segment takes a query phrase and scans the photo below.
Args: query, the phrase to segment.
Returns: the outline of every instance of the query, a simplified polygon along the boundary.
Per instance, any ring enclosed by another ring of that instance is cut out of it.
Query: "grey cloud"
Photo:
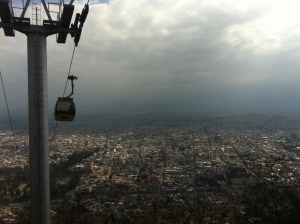
[[[156,102],[175,105],[179,107],[190,105],[195,108],[245,109],[266,108],[280,108],[281,102],[285,102],[285,107],[292,107],[296,99],[295,94],[300,94],[296,84],[300,81],[297,75],[299,68],[299,27],[288,28],[274,37],[267,35],[259,22],[263,17],[268,9],[264,7],[250,7],[240,10],[227,3],[206,4],[198,1],[140,1],[136,2],[119,0],[113,2],[109,5],[91,5],[90,12],[83,30],[81,40],[75,52],[71,74],[78,76],[75,86],[75,93],[74,98],[79,105],[88,105],[113,101],[148,102]],[[69,36],[66,45],[56,45],[54,36],[48,38],[48,62],[49,104],[53,105],[57,97],[62,94],[65,83],[74,44]],[[18,38],[17,44],[12,44],[1,34],[1,40],[6,42],[4,50],[12,60],[22,61],[19,67],[8,59],[1,63],[7,73],[11,73],[11,82],[19,82],[16,87],[26,93],[26,83],[18,81],[16,73],[27,74],[26,59],[26,38]],[[11,93],[14,99],[21,103],[26,101],[26,96],[18,97],[15,93]],[[77,11],[81,11],[83,2],[80,6],[76,4]],[[23,49],[19,53],[15,53],[16,49]]]

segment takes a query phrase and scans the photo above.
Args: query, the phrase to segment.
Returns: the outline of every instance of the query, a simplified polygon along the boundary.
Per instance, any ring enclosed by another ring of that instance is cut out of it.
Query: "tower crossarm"
[[[71,0],[69,4],[64,4],[63,10],[60,19],[57,21],[52,20],[48,8],[47,8],[45,0],[41,0],[43,4],[46,13],[48,17],[48,20],[43,20],[43,25],[30,25],[30,18],[25,18],[24,15],[26,11],[31,0],[27,0],[24,8],[20,17],[14,17],[13,12],[11,8],[10,0],[0,0],[0,18],[1,16],[0,28],[4,29],[5,36],[15,36],[14,30],[18,31],[27,35],[33,32],[37,32],[49,36],[57,33],[57,43],[65,43],[68,33],[74,38],[74,42],[77,47],[81,34],[83,25],[85,21],[90,7],[86,4],[81,14],[77,13],[75,20],[73,24],[71,24],[71,21],[74,10],[74,5],[72,5],[72,0]]]
[[[29,33],[34,33],[36,32],[44,34],[47,36],[53,35],[59,33],[75,35],[78,33],[78,30],[76,30],[68,28],[59,27],[58,23],[54,23],[50,25],[51,24],[45,24],[44,22],[44,26],[34,25],[32,25],[28,26],[16,23],[17,24],[10,23],[6,23],[0,22],[0,27],[2,27],[4,29],[12,29],[20,32],[27,35]],[[25,17],[22,22],[27,21]],[[46,26],[49,25],[49,27]]]

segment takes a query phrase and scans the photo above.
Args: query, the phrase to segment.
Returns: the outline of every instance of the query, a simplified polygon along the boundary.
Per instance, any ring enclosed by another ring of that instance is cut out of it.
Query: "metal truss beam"
[[[31,0],[27,0],[25,4],[24,8],[21,14],[20,18],[24,18],[24,16],[26,12],[30,2],[31,2]]]
[[[48,8],[44,0],[41,0],[42,3],[45,11],[49,20],[52,21],[52,19]]]

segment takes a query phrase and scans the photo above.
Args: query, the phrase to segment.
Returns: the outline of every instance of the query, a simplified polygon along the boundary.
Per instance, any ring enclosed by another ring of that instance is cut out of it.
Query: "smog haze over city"
[[[110,111],[114,110],[145,111],[193,111],[216,112],[278,112],[299,110],[300,80],[298,73],[300,69],[300,51],[299,1],[241,1],[237,0],[201,1],[196,0],[172,1],[143,0],[137,1],[113,0],[108,4],[100,4],[96,1],[90,1],[90,9],[89,16],[85,24],[79,45],[76,49],[70,74],[77,76],[74,98],[78,111]],[[7,97],[12,112],[22,110],[27,111],[27,41],[25,35],[17,32],[15,37],[5,37],[2,30],[0,36],[1,41],[0,66],[7,93]],[[57,97],[62,96],[70,64],[74,44],[69,35],[66,44],[57,44],[54,35],[47,38],[47,47],[49,111],[54,107]],[[80,12],[86,1],[74,1],[75,12]],[[5,105],[3,91],[0,97],[1,105]],[[68,83],[66,95],[72,90]]]

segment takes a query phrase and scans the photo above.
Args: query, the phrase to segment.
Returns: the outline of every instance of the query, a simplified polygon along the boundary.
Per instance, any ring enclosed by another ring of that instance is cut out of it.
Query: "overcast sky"
[[[171,106],[180,110],[185,108],[209,111],[241,111],[245,112],[284,111],[300,109],[300,1],[246,0],[113,0],[108,4],[101,4],[91,0],[89,14],[85,23],[79,44],[75,51],[71,75],[77,76],[74,99],[78,108],[87,108],[108,102],[157,103]],[[25,35],[17,32],[15,37],[5,37],[2,28],[0,34],[0,66],[8,100],[11,110],[27,107],[27,40]],[[73,41],[69,35],[66,44],[57,44],[54,36],[48,36],[47,41],[49,108],[53,108],[57,97],[62,96],[73,50]],[[81,12],[84,2],[74,1],[75,11]],[[6,107],[2,89],[0,95],[1,108]],[[67,92],[71,88],[69,84]]]

